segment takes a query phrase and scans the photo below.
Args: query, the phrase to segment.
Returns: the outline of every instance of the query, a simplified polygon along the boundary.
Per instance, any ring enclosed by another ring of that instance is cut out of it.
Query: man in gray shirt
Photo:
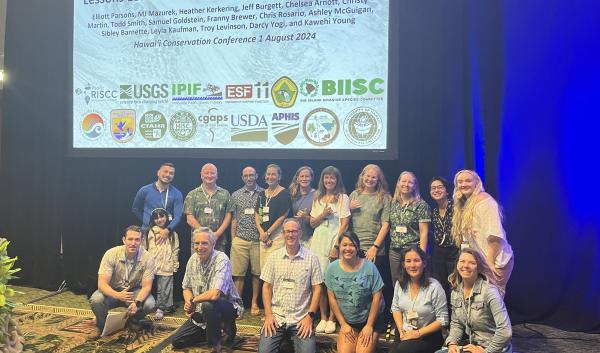
[[[155,307],[155,298],[150,294],[155,271],[155,263],[151,254],[141,247],[142,235],[140,227],[136,226],[129,226],[122,237],[123,245],[109,249],[103,256],[98,273],[98,288],[90,298],[90,305],[96,317],[96,329],[89,338],[96,338],[100,336],[110,309],[121,306],[127,307],[128,316],[135,320],[140,320]]]
[[[178,349],[198,344],[205,339],[212,348],[212,352],[221,352],[221,328],[223,327],[227,337],[226,342],[231,343],[235,337],[236,331],[235,319],[243,314],[242,302],[233,283],[229,258],[222,252],[214,249],[216,241],[213,231],[205,227],[201,227],[193,231],[192,244],[195,252],[188,261],[182,285],[183,291],[185,313],[189,318],[174,335],[172,342],[174,348]]]

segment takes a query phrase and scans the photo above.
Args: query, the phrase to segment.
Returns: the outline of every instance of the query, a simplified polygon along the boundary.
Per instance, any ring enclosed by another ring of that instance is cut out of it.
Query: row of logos
[[[135,101],[141,103],[149,101],[163,100],[177,102],[210,102],[222,100],[237,100],[262,101],[271,99],[276,107],[283,108],[290,108],[294,106],[299,94],[307,98],[344,96],[381,95],[385,92],[385,82],[382,78],[325,80],[305,79],[298,85],[290,77],[282,76],[271,86],[268,81],[252,83],[226,84],[223,91],[222,86],[211,83],[204,84],[200,83],[155,83],[133,84],[120,84],[118,90],[88,85],[75,89],[75,95],[82,97],[87,105],[96,101],[118,101],[122,102]]]
[[[274,138],[283,145],[291,144],[297,137],[301,129],[306,140],[316,146],[326,146],[336,140],[341,129],[341,125],[336,113],[328,108],[318,108],[311,110],[302,120],[299,112],[276,112],[271,115],[251,114],[224,114],[216,108],[210,108],[207,113],[197,116],[186,110],[180,110],[171,115],[168,122],[164,114],[156,110],[147,111],[139,117],[139,122],[136,123],[136,111],[132,109],[115,109],[110,112],[110,133],[113,139],[120,143],[127,143],[133,139],[138,129],[141,136],[147,141],[157,141],[164,137],[168,131],[175,140],[188,141],[195,137],[199,130],[203,130],[208,141],[215,142],[215,135],[224,136],[231,142],[268,142],[269,120]],[[367,107],[358,107],[347,114],[343,124],[343,131],[348,141],[357,146],[367,146],[376,141],[381,135],[383,124],[379,115],[374,109]],[[90,140],[96,140],[102,137],[106,130],[107,121],[100,113],[90,112],[85,114],[81,122],[81,135]]]

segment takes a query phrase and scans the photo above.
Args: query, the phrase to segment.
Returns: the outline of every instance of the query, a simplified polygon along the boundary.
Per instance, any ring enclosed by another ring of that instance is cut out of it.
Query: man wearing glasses
[[[233,279],[239,294],[243,294],[244,281],[249,265],[251,269],[252,281],[252,292],[251,315],[256,316],[260,314],[259,307],[257,301],[260,288],[260,244],[259,235],[255,221],[255,207],[259,195],[264,189],[258,186],[256,182],[258,175],[254,167],[248,166],[242,170],[242,178],[244,186],[232,194],[233,216],[231,231],[232,240],[231,251],[231,262]]]
[[[265,282],[263,286],[263,299],[265,311],[265,321],[263,326],[258,349],[260,353],[277,352],[286,334],[290,335],[294,345],[295,352],[310,353],[316,351],[316,342],[313,324],[315,311],[318,309],[321,287],[323,280],[318,258],[300,244],[301,232],[301,227],[298,219],[290,218],[283,221],[283,234],[285,241],[285,247],[275,251],[268,257],[260,278]]]

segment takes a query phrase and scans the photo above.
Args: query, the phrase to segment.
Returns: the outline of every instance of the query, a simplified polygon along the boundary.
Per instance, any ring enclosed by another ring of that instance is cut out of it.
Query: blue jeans
[[[103,330],[109,310],[118,307],[129,307],[127,303],[105,295],[97,289],[92,295],[89,300],[92,310],[96,317],[96,325],[99,330]],[[143,307],[138,309],[136,313],[131,319],[140,321],[138,320],[145,319],[143,318],[155,308],[155,299],[150,293],[143,303]],[[140,289],[133,291],[134,298],[136,298],[140,290]]]
[[[237,314],[236,310],[232,304],[224,299],[221,298],[215,301],[209,301],[201,303],[202,311],[202,315],[206,328],[197,326],[189,319],[179,328],[172,338],[172,344],[175,349],[179,349],[200,344],[205,341],[212,347],[219,343],[221,338],[221,326],[224,325],[227,330],[229,335],[234,335],[236,330],[235,323]]]
[[[312,353],[316,352],[316,338],[313,330],[312,335],[305,339],[301,339],[298,335],[298,330],[296,325],[287,326],[282,324],[271,337],[266,337],[263,331],[261,335],[258,350],[259,353],[277,353],[287,332],[291,336],[294,346],[295,353]]]

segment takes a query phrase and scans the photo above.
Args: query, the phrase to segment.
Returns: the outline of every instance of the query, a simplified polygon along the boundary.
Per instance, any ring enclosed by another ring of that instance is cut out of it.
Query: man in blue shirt
[[[141,222],[144,229],[149,226],[151,213],[156,208],[165,208],[169,214],[171,221],[168,226],[160,232],[159,237],[166,240],[170,231],[176,227],[181,219],[183,210],[183,197],[181,192],[171,184],[175,174],[175,168],[173,164],[169,163],[163,163],[157,172],[157,181],[144,186],[139,189],[133,201],[132,211]]]

